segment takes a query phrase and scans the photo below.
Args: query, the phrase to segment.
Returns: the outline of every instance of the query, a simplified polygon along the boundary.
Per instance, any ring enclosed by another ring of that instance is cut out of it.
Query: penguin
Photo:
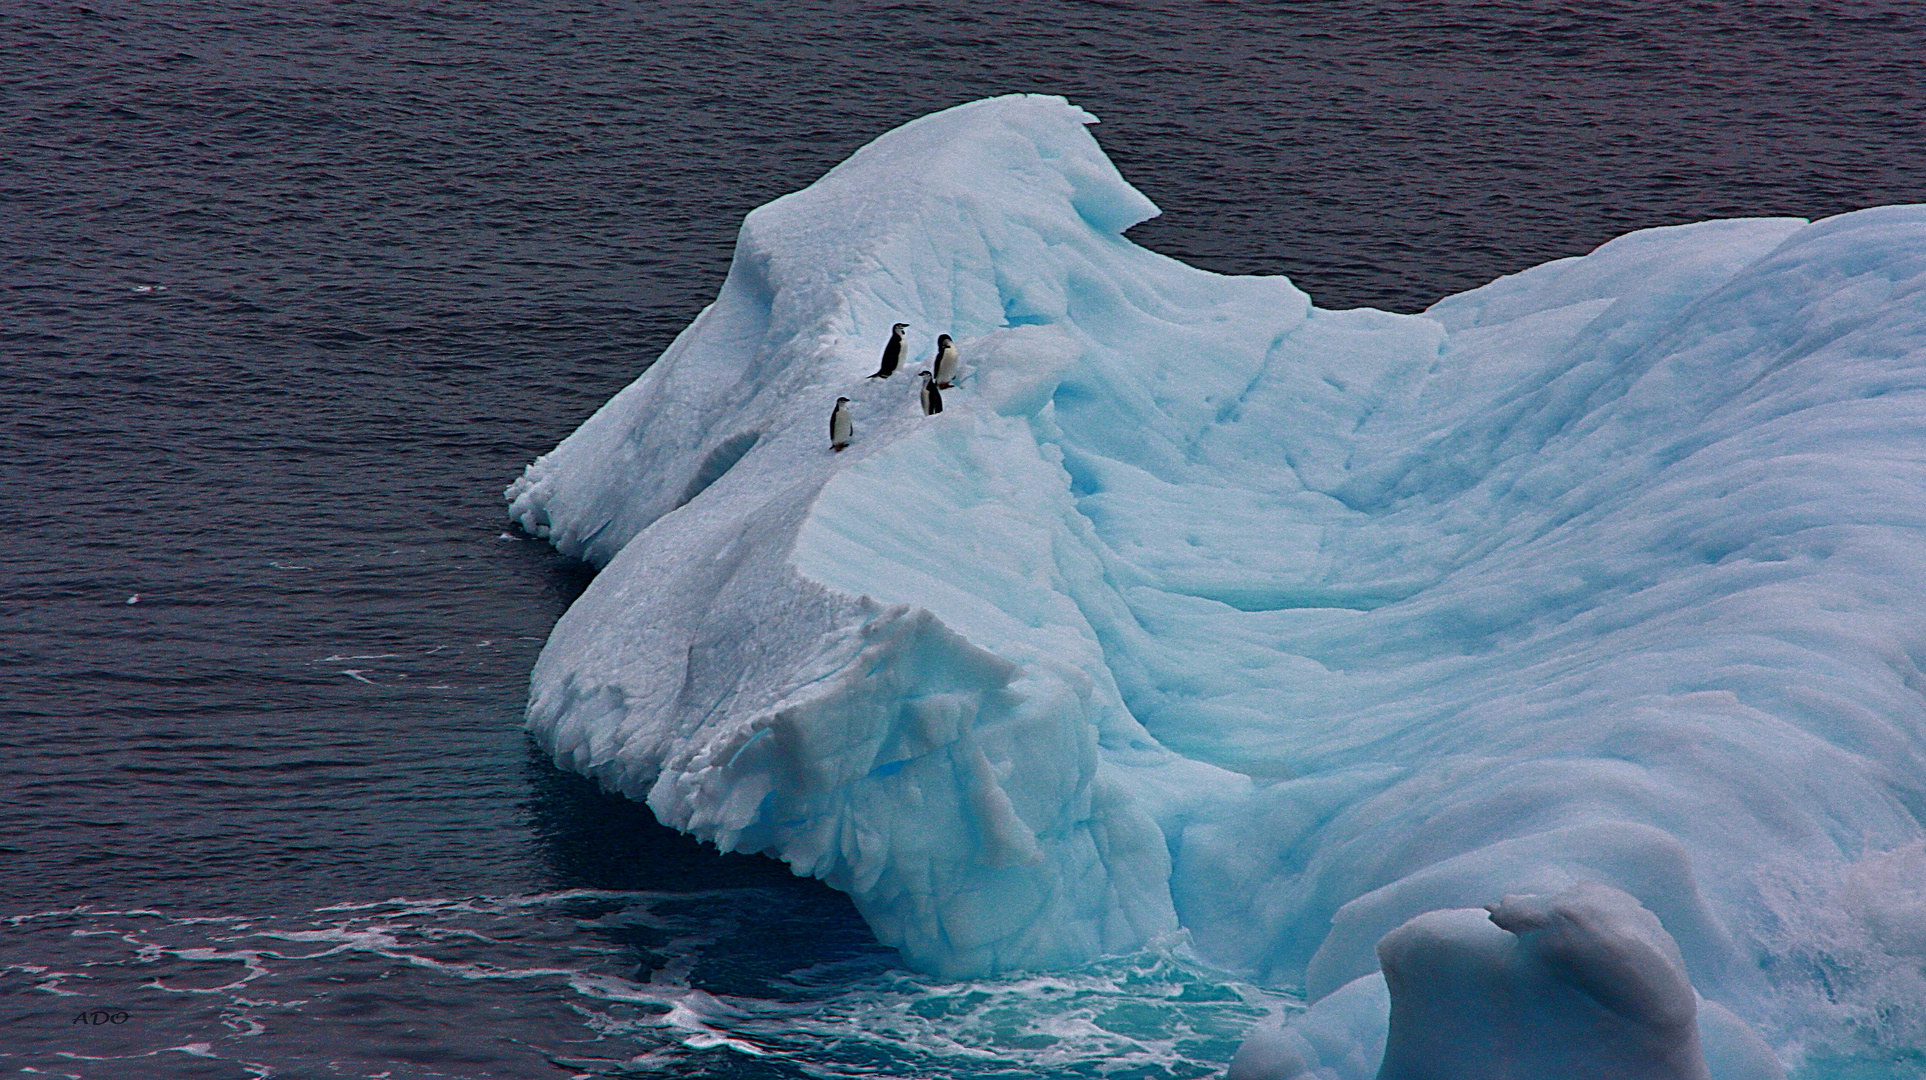
[[[868,378],[889,378],[897,368],[903,355],[904,345],[904,336],[909,324],[896,323],[892,329],[892,335],[883,352],[879,370]]]
[[[830,419],[830,429],[831,449],[838,452],[846,448],[851,441],[853,429],[848,406],[850,399],[846,397],[839,397],[834,405]]]
[[[920,392],[921,402],[925,416],[934,415],[941,412],[943,407],[940,392],[932,374],[928,371],[923,371],[918,374],[924,380]]]
[[[958,353],[949,334],[941,334],[937,340],[937,353],[933,365],[936,385],[946,390],[954,385],[958,363]]]

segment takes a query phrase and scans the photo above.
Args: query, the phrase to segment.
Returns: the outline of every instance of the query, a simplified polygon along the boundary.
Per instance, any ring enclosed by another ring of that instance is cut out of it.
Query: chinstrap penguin
[[[939,388],[948,389],[954,385],[959,359],[957,350],[950,335],[941,333],[937,340],[937,351],[933,366],[936,384]]]
[[[933,415],[941,412],[943,407],[940,392],[931,373],[927,370],[918,374],[923,380],[920,395],[923,411],[926,416]]]
[[[879,370],[869,378],[889,378],[898,367],[904,351],[904,339],[908,324],[897,323],[893,325],[891,337],[883,352]]]
[[[846,397],[839,397],[834,405],[830,419],[830,430],[831,450],[841,451],[850,443],[853,431],[848,404],[850,399]]]

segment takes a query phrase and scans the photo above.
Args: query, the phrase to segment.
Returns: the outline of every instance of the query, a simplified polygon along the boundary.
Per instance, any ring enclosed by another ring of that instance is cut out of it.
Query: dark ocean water
[[[501,487],[645,367],[718,288],[743,213],[809,182],[875,135],[920,114],[997,92],[1060,92],[1103,118],[1096,137],[1166,215],[1133,231],[1138,242],[1220,272],[1287,272],[1323,306],[1419,309],[1433,299],[1643,227],[1719,216],[1804,215],[1926,199],[1919,65],[1926,21],[1916,4],[1450,4],[1036,2],[1015,13],[928,3],[15,3],[0,12],[0,446],[13,522],[0,569],[0,1070],[83,1077],[1010,1076],[1191,1077],[1220,1069],[1247,1023],[1291,1001],[1166,955],[1133,956],[1064,975],[946,986],[897,969],[840,896],[762,859],[716,856],[540,759],[518,728],[532,658],[588,573],[505,526]]]

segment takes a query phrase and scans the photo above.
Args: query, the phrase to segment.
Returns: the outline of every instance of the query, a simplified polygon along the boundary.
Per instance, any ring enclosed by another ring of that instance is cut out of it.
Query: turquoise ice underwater
[[[1820,221],[1745,218],[1647,230],[1443,300],[1421,315],[1320,310],[1285,278],[1216,276],[1138,247],[1120,234],[1158,210],[1119,175],[1086,128],[1095,119],[1057,97],[1018,95],[958,106],[886,133],[809,187],[748,215],[722,292],[647,371],[509,487],[513,518],[601,572],[554,629],[533,674],[528,725],[561,764],[648,804],[663,822],[731,850],[766,853],[849,894],[879,938],[916,969],[951,978],[1068,967],[1149,948],[1178,948],[1264,984],[1303,987],[1311,1009],[1247,1042],[1233,1075],[1341,1078],[1467,1075],[1508,1054],[1522,1075],[1701,1076],[1732,1080],[1900,1059],[1926,1038],[1926,210],[1891,206]],[[923,417],[916,392],[939,332],[956,336],[963,368],[940,416]],[[868,379],[893,322],[909,323],[909,357],[895,378]],[[850,397],[855,441],[832,453],[826,427],[836,397]]]

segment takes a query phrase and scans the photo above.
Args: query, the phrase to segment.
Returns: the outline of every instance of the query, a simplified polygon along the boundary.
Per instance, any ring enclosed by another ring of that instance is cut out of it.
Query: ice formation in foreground
[[[1211,275],[1135,246],[1120,233],[1157,210],[1122,180],[1085,129],[1091,117],[1055,98],[1020,95],[927,116],[875,141],[815,184],[749,215],[723,291],[656,363],[508,490],[517,522],[604,569],[557,626],[534,672],[529,724],[562,763],[649,804],[662,821],[731,850],[764,851],[849,893],[878,935],[917,967],[957,975],[1071,964],[1186,936],[1207,959],[1302,987],[1316,1004],[1289,1035],[1323,1047],[1304,1075],[1370,1077],[1388,1022],[1380,955],[1401,941],[1466,938],[1486,956],[1521,947],[1483,909],[1517,897],[1619,896],[1592,925],[1656,930],[1699,996],[1698,1030],[1756,1027],[1792,1058],[1926,1037],[1926,760],[1926,293],[1926,207],[1873,209],[1828,220],[1741,219],[1643,231],[1442,301],[1421,316],[1316,309],[1287,279]],[[921,416],[915,376],[943,331],[956,335],[965,365],[939,416]],[[911,359],[893,379],[866,379],[894,322],[909,322]],[[825,424],[837,396],[851,397],[855,443],[832,454]],[[1710,1053],[1721,1079],[1770,1073],[1741,1048]]]

